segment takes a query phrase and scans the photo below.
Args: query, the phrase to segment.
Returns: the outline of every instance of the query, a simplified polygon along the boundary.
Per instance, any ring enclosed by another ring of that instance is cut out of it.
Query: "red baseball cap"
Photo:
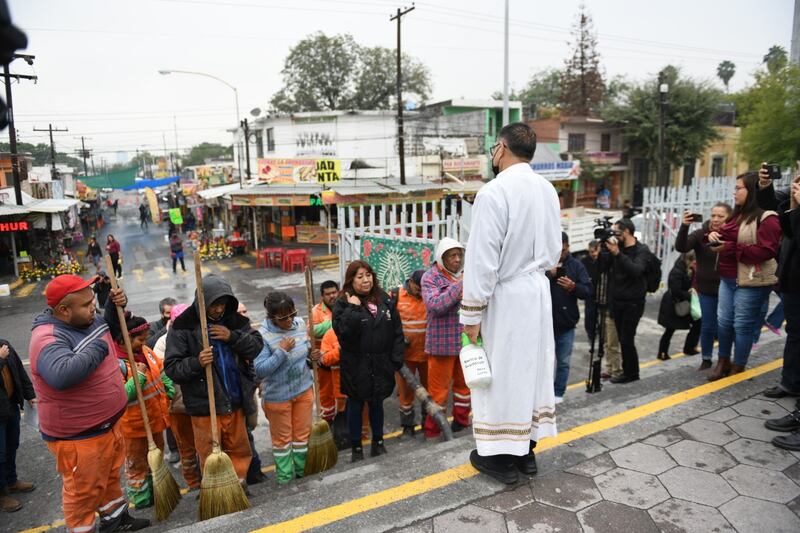
[[[60,303],[67,295],[81,290],[92,285],[98,280],[98,275],[86,280],[74,274],[64,274],[58,276],[48,283],[45,290],[45,295],[48,306],[54,307]]]

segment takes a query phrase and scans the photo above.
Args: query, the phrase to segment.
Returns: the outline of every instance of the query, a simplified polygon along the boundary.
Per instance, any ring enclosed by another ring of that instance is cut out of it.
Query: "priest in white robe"
[[[469,458],[476,469],[506,483],[516,483],[519,472],[530,475],[537,473],[533,447],[540,438],[556,436],[554,385],[555,348],[549,282],[544,273],[557,265],[562,248],[559,201],[553,185],[530,168],[536,145],[535,133],[526,123],[514,123],[503,127],[491,152],[496,177],[479,191],[474,204],[465,261],[464,285],[460,319],[468,336],[475,342],[480,334],[491,367],[492,381],[488,388],[472,389],[473,431],[477,448]]]

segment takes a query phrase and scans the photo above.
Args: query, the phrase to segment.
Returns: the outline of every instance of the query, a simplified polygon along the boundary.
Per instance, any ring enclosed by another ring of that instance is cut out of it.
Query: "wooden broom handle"
[[[132,351],[132,347],[129,334],[127,328],[123,309],[115,304],[118,319],[128,357],[128,361],[131,367],[137,397],[141,412],[148,442],[149,449],[156,448],[150,425],[146,406],[138,376],[137,365]],[[118,284],[111,260],[110,256],[106,254],[105,258],[106,266],[113,289],[118,289]]]
[[[313,329],[313,307],[314,303],[313,294],[313,282],[312,273],[310,267],[306,266],[305,271],[306,296],[308,311],[308,321],[310,345],[313,351],[315,345],[315,341]],[[319,395],[318,373],[317,368],[317,361],[312,361],[312,370],[314,385],[314,394],[317,411],[317,418],[321,418],[321,403]]]
[[[198,313],[200,320],[202,345],[204,350],[209,347],[206,311],[202,281],[201,259],[199,253],[195,252],[193,256],[196,282]],[[220,447],[217,425],[217,419],[212,368],[213,362],[205,367],[205,369],[211,426],[212,447],[215,451],[219,451]]]

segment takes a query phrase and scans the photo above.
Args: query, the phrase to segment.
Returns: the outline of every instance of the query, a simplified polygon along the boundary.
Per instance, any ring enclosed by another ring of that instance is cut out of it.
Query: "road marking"
[[[640,364],[640,369],[648,368],[657,365],[665,363],[670,360],[681,359],[679,358],[688,357],[684,352],[678,352],[670,356],[670,359],[666,361],[657,359],[650,360]],[[566,386],[566,390],[572,390],[577,388],[586,387],[586,380]],[[762,334],[769,330],[767,327],[762,327]],[[718,347],[718,341],[714,341],[714,348]]]
[[[468,462],[464,464],[372,494],[351,500],[253,531],[256,533],[286,532],[303,531],[324,526],[341,520],[440,488],[475,476],[479,473]],[[781,367],[782,357],[775,360],[735,375],[689,389],[602,419],[562,432],[555,438],[547,438],[537,443],[537,451],[545,451],[591,435],[635,421],[655,413],[723,389]]]
[[[236,261],[236,262],[240,269],[248,269],[253,268],[253,265],[243,260],[240,259]]]
[[[18,278],[10,284],[9,285],[9,289],[13,291],[14,290],[24,283],[23,279],[22,278]]]
[[[215,266],[222,272],[227,272],[231,270],[231,267],[226,264],[222,263],[219,263]]]
[[[137,283],[140,283],[144,281],[144,273],[143,269],[139,268],[135,269],[133,269],[132,272],[134,275],[135,279]]]
[[[25,298],[29,296],[34,290],[37,287],[38,283],[30,283],[25,285],[16,293],[15,297],[20,298]]]
[[[169,279],[170,276],[167,273],[164,267],[162,266],[156,266],[155,269],[158,275],[159,279],[166,280],[164,279]]]

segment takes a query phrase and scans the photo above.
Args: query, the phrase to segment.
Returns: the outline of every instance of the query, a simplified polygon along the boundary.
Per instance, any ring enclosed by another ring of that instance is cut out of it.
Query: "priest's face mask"
[[[505,144],[501,140],[497,140],[499,141],[490,149],[490,153],[492,162],[492,170],[495,177],[501,172],[500,163],[505,154],[506,148]]]

